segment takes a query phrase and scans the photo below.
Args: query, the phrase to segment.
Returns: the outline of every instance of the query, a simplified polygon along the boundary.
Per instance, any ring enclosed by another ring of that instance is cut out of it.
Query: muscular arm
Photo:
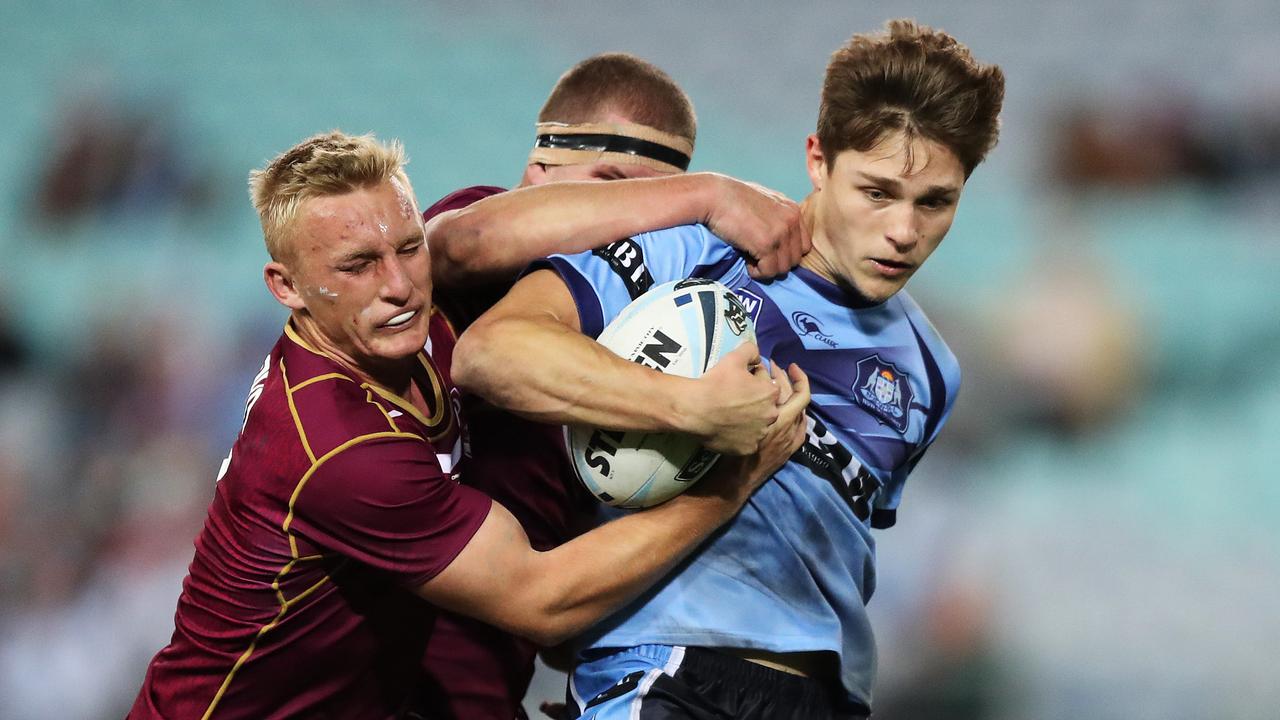
[[[780,407],[780,416],[762,442],[760,452],[748,457],[723,459],[713,473],[684,494],[657,507],[610,522],[546,553],[532,550],[518,522],[497,502],[474,537],[446,569],[420,588],[420,594],[432,602],[527,637],[549,647],[588,628],[654,583],[739,510],[756,487],[775,471],[800,444],[804,436],[803,410],[809,399],[807,380],[793,365],[789,383],[779,370],[774,379],[795,391]]]
[[[747,344],[727,355],[699,380],[664,374],[622,358],[580,333],[577,309],[566,285],[554,271],[540,270],[522,278],[496,306],[471,325],[459,340],[454,356],[453,379],[461,387],[482,396],[497,406],[543,422],[578,424],[620,430],[687,432],[702,438],[711,449],[738,454],[753,453],[766,426],[777,416],[776,388],[756,366],[758,358],[754,344]]]
[[[715,173],[693,173],[662,177],[601,182],[562,182],[522,188],[483,199],[465,208],[442,213],[427,223],[426,235],[432,257],[433,281],[442,289],[511,278],[532,260],[554,253],[572,253],[596,248],[618,239],[653,230],[685,224],[704,223],[753,259],[753,272],[772,275],[792,268],[808,246],[807,230],[801,226],[798,206],[777,193]]]

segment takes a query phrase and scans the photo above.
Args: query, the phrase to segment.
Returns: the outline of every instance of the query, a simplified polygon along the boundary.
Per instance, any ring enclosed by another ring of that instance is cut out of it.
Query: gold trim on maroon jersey
[[[440,372],[426,353],[418,352],[417,358],[431,384],[430,393],[424,392],[423,397],[431,411],[429,418],[414,405],[385,387],[370,381],[359,382],[361,387],[372,391],[401,410],[410,414],[422,424],[427,431],[427,441],[434,442],[447,435],[455,426],[451,403],[446,396],[443,379]],[[286,323],[284,330],[287,337],[304,350],[342,365],[335,357],[309,344],[296,330],[291,320]],[[313,382],[327,378],[339,378],[355,382],[354,378],[341,373],[329,373],[304,380],[289,390],[295,391]],[[308,444],[302,434],[304,448],[311,459],[315,459]],[[441,316],[456,340],[456,333],[445,317]],[[394,430],[400,429],[383,410]],[[290,392],[290,407],[293,408]]]

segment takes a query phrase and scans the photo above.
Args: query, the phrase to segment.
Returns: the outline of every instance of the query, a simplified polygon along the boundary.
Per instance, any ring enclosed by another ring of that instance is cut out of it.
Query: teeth
[[[415,310],[411,310],[400,314],[394,317],[385,324],[385,326],[398,326],[407,322],[415,316],[417,311]]]

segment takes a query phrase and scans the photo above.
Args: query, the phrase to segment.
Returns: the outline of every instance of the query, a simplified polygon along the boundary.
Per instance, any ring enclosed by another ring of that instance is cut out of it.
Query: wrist
[[[659,506],[659,508],[669,505],[686,508],[688,512],[696,513],[704,524],[709,519],[715,526],[733,517],[745,504],[751,494],[739,476],[735,458],[722,457],[715,467],[691,489]]]
[[[740,456],[728,456],[722,455],[711,470],[689,491],[680,497],[688,496],[713,504],[707,512],[724,512],[731,516],[737,513],[750,498],[758,483],[749,480],[747,459]]]
[[[703,397],[702,384],[695,379],[664,375],[661,385],[666,401],[659,404],[667,409],[667,416],[658,419],[665,424],[663,430],[671,432],[677,432],[694,436],[704,441],[710,439],[713,432],[713,426],[703,418],[702,411],[709,405]]]
[[[685,178],[691,185],[691,189],[686,196],[694,201],[694,209],[695,222],[710,226],[718,207],[723,203],[727,176],[717,173],[706,171],[686,174]]]

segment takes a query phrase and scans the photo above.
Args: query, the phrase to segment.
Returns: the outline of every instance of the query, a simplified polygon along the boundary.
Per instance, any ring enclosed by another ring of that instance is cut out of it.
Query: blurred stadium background
[[[0,336],[0,718],[113,718],[125,713],[149,658],[170,636],[174,604],[219,462],[238,428],[247,386],[285,318],[259,280],[265,253],[244,186],[247,172],[305,135],[335,127],[402,139],[413,159],[409,169],[422,204],[464,184],[517,182],[540,101],[564,68],[595,51],[631,50],[661,65],[692,94],[702,126],[693,168],[723,171],[802,197],[808,190],[800,153],[813,124],[825,57],[849,35],[903,15],[950,30],[1009,75],[1003,142],[970,183],[952,235],[911,287],[960,356],[967,380],[954,420],[908,486],[899,526],[880,535],[881,583],[873,604],[883,657],[877,718],[998,720],[1276,718],[1280,688],[1280,184],[1280,4],[1266,0],[1025,3],[1015,0],[855,3],[826,0],[788,9],[763,0],[680,4],[443,2],[117,2],[9,0],[0,12]],[[529,702],[560,696],[556,677],[541,674]]]

